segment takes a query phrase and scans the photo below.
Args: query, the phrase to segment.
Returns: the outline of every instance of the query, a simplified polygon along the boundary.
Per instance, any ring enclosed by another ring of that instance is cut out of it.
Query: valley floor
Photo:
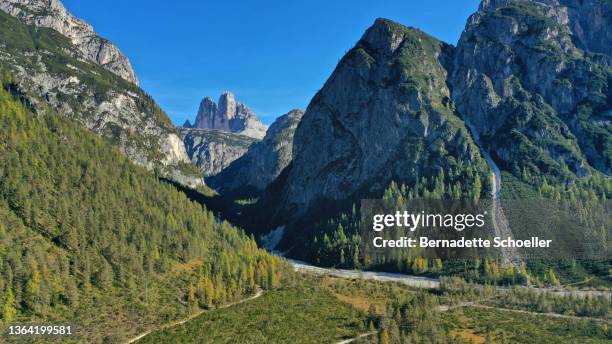
[[[460,290],[448,292],[440,280],[397,274],[389,274],[373,272],[366,274],[356,271],[319,268],[297,261],[290,261],[300,277],[279,289],[268,292],[257,298],[253,297],[227,308],[204,312],[199,316],[152,333],[141,339],[137,343],[164,343],[169,342],[192,343],[268,343],[380,343],[381,327],[399,317],[395,313],[393,303],[408,304],[409,312],[426,312],[425,320],[433,326],[417,323],[407,326],[405,320],[398,321],[405,336],[411,336],[420,344],[424,332],[431,331],[453,343],[608,343],[612,338],[608,328],[612,323],[610,312],[604,316],[584,316],[520,309],[520,305],[503,305],[500,296],[510,294],[511,289],[482,287],[471,285],[472,291]],[[580,298],[608,297],[603,299],[594,299],[590,302],[610,302],[609,293],[573,295]],[[538,291],[544,296],[560,299],[569,295],[551,289]],[[427,284],[436,282],[436,288]]]
[[[342,278],[371,280],[385,282],[395,282],[403,284],[410,287],[425,289],[434,289],[440,287],[440,280],[436,278],[384,272],[341,269],[319,267],[299,260],[287,259],[293,267],[295,271],[311,273],[321,275],[327,275]],[[612,291],[588,290],[584,290],[557,288],[528,288],[537,293],[551,294],[559,296],[566,296],[589,297],[603,296],[608,298],[612,298]],[[497,290],[505,290],[506,288],[498,286]]]
[[[323,291],[313,285],[304,286],[294,285],[264,293],[261,297],[226,308],[205,312],[190,321],[154,332],[140,339],[137,343],[168,343],[172,342],[189,343],[266,343],[270,342],[283,343],[311,343],[336,342],[355,337],[365,331],[362,313],[346,303],[340,301],[328,292]]]
[[[203,314],[206,310],[200,310],[195,312],[186,318],[166,324],[161,326],[156,329],[152,329],[142,333],[127,341],[127,344],[133,343],[145,337],[151,333],[155,331],[168,329],[177,326],[181,325]],[[253,300],[262,296],[264,292],[261,288],[252,296],[235,302],[233,302],[222,306],[218,309],[222,309],[230,307],[246,302]]]

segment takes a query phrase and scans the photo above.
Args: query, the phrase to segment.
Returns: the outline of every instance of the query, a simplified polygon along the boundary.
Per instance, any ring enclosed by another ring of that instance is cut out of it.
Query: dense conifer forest
[[[172,186],[159,180],[151,173],[133,164],[108,143],[49,110],[33,110],[5,72],[0,90],[0,216],[0,317],[3,323],[36,320],[72,322],[92,329],[80,334],[90,341],[110,336],[120,338],[154,324],[182,316],[200,308],[213,308],[249,295],[259,288],[275,288],[281,277],[281,263],[257,247],[254,240],[226,222],[222,222],[200,205],[189,200]]]

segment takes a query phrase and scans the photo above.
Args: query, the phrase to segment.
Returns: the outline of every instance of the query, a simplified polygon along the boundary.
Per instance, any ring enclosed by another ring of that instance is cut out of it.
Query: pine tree
[[[382,328],[379,333],[379,343],[382,344],[388,344],[390,343],[389,338],[389,334],[386,328]]]
[[[190,310],[194,310],[195,309],[197,304],[196,289],[193,285],[190,285],[188,292],[187,299],[190,309]]]
[[[209,309],[213,307],[214,297],[215,299],[215,293],[214,286],[211,280],[207,278],[205,278],[205,297],[206,307],[209,308]]]
[[[17,311],[15,307],[15,300],[14,295],[11,288],[9,287],[6,293],[4,304],[2,308],[2,321],[5,323],[11,323],[15,318]]]
[[[35,311],[39,309],[38,299],[40,291],[40,287],[41,279],[39,271],[37,267],[36,263],[31,263],[30,267],[31,271],[30,277],[27,282],[24,295],[24,300],[27,306],[31,311]]]

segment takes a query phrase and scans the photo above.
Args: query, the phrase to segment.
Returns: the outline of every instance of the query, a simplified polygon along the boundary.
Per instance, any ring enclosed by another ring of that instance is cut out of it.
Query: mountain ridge
[[[421,197],[477,199],[491,196],[491,169],[481,155],[481,150],[499,167],[497,191],[502,195],[516,194],[511,189],[520,186],[544,197],[571,199],[609,197],[609,178],[612,154],[611,57],[606,53],[608,34],[595,35],[598,26],[609,21],[610,3],[596,0],[574,1],[485,0],[469,19],[457,47],[452,47],[418,30],[381,18],[377,19],[357,43],[342,59],[322,88],[312,99],[295,134],[292,161],[268,187],[252,210],[252,216],[261,221],[260,234],[285,225],[285,235],[279,250],[293,249],[291,254],[302,259],[312,259],[322,252],[336,252],[341,247],[349,257],[357,251],[344,241],[340,247],[322,248],[324,236],[340,235],[334,226],[348,228],[346,222],[352,223],[351,209],[360,199],[390,194],[405,198]],[[593,27],[586,26],[578,14],[593,9]],[[594,47],[598,52],[584,51],[581,47]],[[349,234],[360,229],[351,224]],[[583,30],[573,36],[572,30]]]
[[[26,24],[53,29],[65,36],[91,61],[98,64],[126,80],[139,85],[137,78],[127,57],[125,57],[113,43],[97,35],[91,25],[69,13],[59,0],[2,0],[0,4],[0,9],[17,18]]]
[[[448,162],[457,166],[445,157],[451,153],[473,163],[481,173],[485,173],[485,164],[467,129],[453,111],[446,82],[446,71],[441,62],[448,60],[452,47],[416,29],[410,28],[380,17],[366,32],[357,44],[342,59],[321,90],[314,96],[295,133],[292,164],[282,194],[283,200],[279,202],[286,213],[300,216],[318,199],[343,200],[356,193],[365,194],[383,190],[393,179],[415,180],[416,175],[437,175]]]
[[[17,96],[18,86],[9,74],[2,72],[0,78],[0,166],[0,290],[2,322],[7,323],[52,320],[92,330],[79,333],[78,338],[66,338],[71,342],[123,342],[141,331],[190,314],[200,308],[216,308],[249,295],[259,289],[278,285],[281,261],[268,254],[241,230],[217,219],[211,211],[188,198],[185,193],[129,160],[117,147],[86,129],[79,123],[58,114],[51,108],[32,108],[25,98]]]
[[[152,98],[136,85],[88,59],[78,47],[72,44],[71,40],[54,29],[27,25],[6,13],[0,10],[0,57],[5,71],[10,72],[23,95],[33,106],[43,111],[48,104],[62,115],[80,122],[83,126],[114,143],[134,162],[151,170],[157,170],[164,175],[184,184],[193,186],[202,185],[203,181],[187,156],[184,145],[176,130],[165,113]],[[53,4],[60,4],[54,0]]]
[[[522,135],[518,142],[524,142],[525,147],[539,147],[553,160],[562,159],[574,175],[583,176],[590,173],[587,164],[609,176],[612,172],[612,147],[609,124],[606,130],[605,118],[610,116],[610,82],[612,56],[583,50],[576,45],[592,46],[581,37],[589,35],[580,28],[581,35],[572,34],[577,25],[576,2],[571,0],[521,1],[483,1],[479,11],[470,17],[458,45],[450,80],[453,90],[453,98],[461,115],[474,124],[480,135],[487,141],[503,139],[499,134],[508,135],[514,130]],[[494,155],[508,166],[511,161],[518,161],[518,156],[511,157],[509,145],[517,139],[506,138],[507,142],[497,144],[498,148],[492,147]],[[612,14],[612,7],[601,1],[582,1],[581,12],[594,7],[607,8],[607,13]],[[537,168],[557,168],[552,160]],[[572,148],[561,143],[568,140],[574,143]],[[547,132],[546,136],[536,132],[544,128]],[[515,122],[517,118],[522,118],[523,124]],[[612,37],[607,37],[608,43],[612,44]],[[608,23],[612,24],[612,19],[608,16]],[[537,167],[517,166],[533,169]]]

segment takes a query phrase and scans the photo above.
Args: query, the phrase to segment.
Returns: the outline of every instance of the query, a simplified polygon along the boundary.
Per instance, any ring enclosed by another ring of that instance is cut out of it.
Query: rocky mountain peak
[[[129,61],[114,44],[96,34],[91,25],[71,15],[59,0],[1,0],[0,9],[17,18],[25,24],[53,29],[71,40],[72,44],[82,52],[87,59],[101,66],[126,80],[138,85],[138,81]]]
[[[301,120],[302,117],[304,113],[304,111],[300,109],[291,109],[286,115],[280,117],[285,117],[289,120],[297,120],[297,121]]]
[[[287,113],[279,117],[272,123],[267,132],[264,140],[275,135],[279,131],[292,126],[294,130],[304,114],[304,111],[300,109],[292,109]]]
[[[406,35],[405,27],[399,24],[384,18],[378,18],[375,22],[366,32],[362,38],[362,42],[368,44],[371,48],[391,55],[399,46],[403,40],[405,33]]]
[[[234,94],[230,92],[226,91],[220,96],[219,101],[219,113],[222,119],[226,119],[230,120],[236,117],[237,113],[236,114],[237,106]]]
[[[201,100],[196,118],[194,124],[194,128],[198,128],[202,129],[207,128],[211,128],[222,129],[221,126],[220,124],[214,123],[217,113],[217,105],[210,97],[206,97]],[[224,129],[228,128],[223,128]]]
[[[508,13],[508,8],[527,10],[526,14],[538,14],[553,20],[560,26],[571,32],[573,42],[578,48],[608,55],[612,53],[612,33],[609,29],[612,25],[612,5],[611,1],[595,0],[483,0],[480,5],[479,11],[471,16],[468,25],[478,23],[483,16],[502,10]]]
[[[254,112],[245,105],[236,101],[234,94],[226,91],[220,97],[217,104],[210,97],[206,97],[201,101],[195,122],[194,127],[200,129],[214,129],[241,134],[258,139],[264,138],[267,128],[256,116]]]
[[[486,184],[490,180],[474,176],[489,176],[491,167],[483,157],[488,155],[502,169],[520,179],[528,175],[545,175],[552,182],[568,183],[598,171],[609,175],[612,158],[610,143],[610,55],[610,1],[592,0],[483,0],[478,12],[471,16],[456,49],[418,30],[384,19],[378,19],[343,58],[322,88],[312,99],[295,133],[291,162],[261,196],[259,212],[271,208],[269,228],[299,220],[307,211],[324,212],[318,205],[327,202],[336,204],[379,193],[392,181],[414,185],[419,177],[439,175],[440,171],[455,170],[445,183]],[[247,159],[243,158],[236,161],[234,167]],[[220,184],[222,190],[233,186]],[[233,169],[231,164],[225,174]]]
[[[440,169],[450,168],[449,160],[444,156],[452,152],[456,158],[475,165],[482,164],[477,147],[470,141],[468,132],[455,115],[449,101],[450,92],[446,83],[446,71],[441,61],[449,59],[450,46],[422,32],[385,19],[378,19],[365,33],[360,40],[343,58],[323,87],[312,100],[295,132],[292,161],[281,175],[279,183],[275,183],[280,198],[276,198],[269,189],[262,197],[262,202],[277,202],[283,213],[293,217],[299,217],[319,200],[340,201],[365,194],[378,192],[385,188],[391,180],[414,181],[416,175],[436,175]],[[427,146],[427,152],[419,153]]]
[[[262,141],[253,143],[245,154],[231,163],[218,174],[207,179],[208,184],[223,194],[238,195],[246,197],[254,197],[260,193],[288,166],[292,159],[294,133],[304,113],[301,109],[294,109],[276,119],[271,125]]]
[[[488,12],[493,11],[498,8],[504,6],[505,6],[512,0],[484,0],[480,3],[478,11],[484,12]]]
[[[536,174],[543,170],[562,169],[565,164],[573,174],[580,176],[589,173],[588,164],[609,175],[612,158],[604,119],[609,108],[609,87],[611,52],[612,7],[610,1],[592,0],[542,0],[538,1],[518,0],[483,0],[479,11],[470,17],[455,51],[450,82],[453,92],[452,97],[463,118],[471,123],[497,159],[508,168],[533,170]],[[548,161],[522,165],[525,153],[518,154],[517,144],[534,154],[538,149],[546,154]],[[562,142],[573,142],[569,146]]]

